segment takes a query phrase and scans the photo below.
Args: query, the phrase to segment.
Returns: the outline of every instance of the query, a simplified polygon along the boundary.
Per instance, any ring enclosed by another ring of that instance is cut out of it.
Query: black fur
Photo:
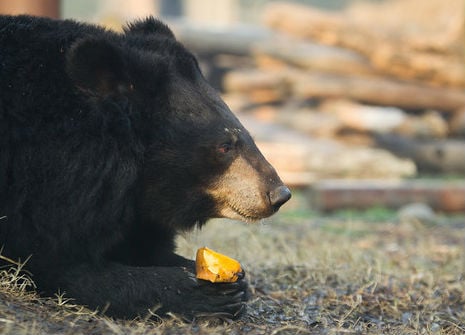
[[[86,305],[104,310],[111,316],[128,318],[147,313],[150,308],[160,307],[155,313],[175,312],[189,318],[205,314],[215,314],[235,318],[244,311],[248,284],[242,279],[238,283],[214,285],[193,278],[193,263],[175,254],[174,239],[178,231],[190,229],[217,215],[217,203],[204,189],[220,178],[232,160],[232,154],[218,155],[217,147],[229,139],[224,129],[240,129],[239,143],[247,154],[264,161],[247,132],[201,75],[196,60],[174,37],[165,25],[152,18],[129,25],[121,35],[95,26],[26,16],[0,16],[0,216],[7,216],[0,223],[0,241],[5,255],[23,260],[32,255],[27,264],[41,292],[52,296],[58,290]]]

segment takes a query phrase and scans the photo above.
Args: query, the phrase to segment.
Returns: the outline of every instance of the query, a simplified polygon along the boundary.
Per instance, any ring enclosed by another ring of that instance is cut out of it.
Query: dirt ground
[[[370,216],[351,213],[327,216],[317,215],[303,206],[307,200],[301,195],[297,194],[286,209],[279,214],[258,224],[250,225],[222,220],[212,221],[203,229],[181,237],[178,242],[179,252],[192,258],[197,248],[204,245],[240,260],[247,273],[253,294],[247,314],[242,320],[234,322],[211,320],[199,320],[189,325],[178,319],[118,321],[96,315],[63,296],[52,299],[41,299],[34,293],[26,293],[24,287],[32,283],[13,268],[0,270],[0,334],[249,334],[465,334],[465,220],[463,216],[438,218],[437,222],[401,221],[394,214],[375,210]]]

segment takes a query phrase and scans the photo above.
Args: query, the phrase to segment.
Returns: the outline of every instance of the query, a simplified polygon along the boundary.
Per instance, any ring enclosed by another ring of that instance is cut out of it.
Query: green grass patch
[[[374,207],[364,210],[359,210],[351,209],[335,211],[335,212],[329,215],[330,217],[343,220],[363,221],[376,222],[385,222],[392,221],[396,220],[397,216],[397,210],[381,207]]]

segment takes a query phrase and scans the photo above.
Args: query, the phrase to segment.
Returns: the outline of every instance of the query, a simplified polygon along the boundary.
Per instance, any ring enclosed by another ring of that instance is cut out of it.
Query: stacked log
[[[465,106],[465,92],[463,88],[442,88],[385,78],[371,76],[371,77],[353,74],[336,74],[313,71],[309,72],[302,72],[302,69],[287,68],[281,68],[273,70],[260,68],[251,70],[240,70],[229,73],[225,78],[224,87],[228,93],[250,93],[244,99],[251,98],[250,102],[261,103],[253,98],[254,94],[262,89],[270,94],[263,102],[283,102],[290,97],[305,101],[311,99],[324,99],[345,98],[370,104],[386,106],[395,106],[407,109],[435,109],[445,112],[454,112]]]
[[[423,204],[435,210],[443,212],[465,212],[465,182],[461,181],[410,180],[402,181],[359,181],[324,180],[316,183],[312,186],[310,193],[311,200],[314,206],[319,209],[325,211],[330,211],[344,208],[359,209],[367,209],[380,206],[388,208],[397,209],[402,207],[406,204]]]

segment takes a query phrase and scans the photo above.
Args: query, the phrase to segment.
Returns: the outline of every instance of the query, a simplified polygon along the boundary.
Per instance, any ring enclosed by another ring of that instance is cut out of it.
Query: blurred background
[[[180,40],[198,56],[207,79],[222,93],[225,100],[254,136],[260,148],[285,181],[296,190],[302,190],[300,200],[317,210],[326,211],[380,207],[398,210],[410,206],[421,213],[465,213],[465,0],[316,0],[284,1],[250,0],[80,0],[0,0],[0,13],[18,14],[23,13],[98,23],[115,30],[133,19],[154,15],[166,21]]]

